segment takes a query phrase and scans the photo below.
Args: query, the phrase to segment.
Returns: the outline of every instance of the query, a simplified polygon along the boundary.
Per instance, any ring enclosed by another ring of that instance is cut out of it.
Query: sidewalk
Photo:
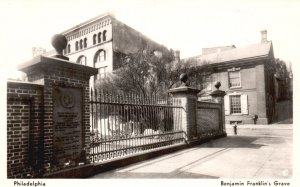
[[[238,128],[245,129],[260,129],[264,128],[277,129],[292,129],[293,127],[293,119],[291,118],[271,124],[264,124],[266,125],[258,124],[248,124],[238,125],[237,124]],[[227,129],[233,128],[234,124],[226,124],[226,129],[229,128]]]
[[[237,129],[246,129],[250,130],[261,129],[274,129],[289,130],[293,129],[293,125],[291,124],[276,124],[266,125],[262,125],[256,124],[258,125],[249,124],[245,124],[247,125],[237,125]],[[233,126],[235,125],[226,124],[226,131],[227,133],[233,131]]]
[[[142,162],[107,172],[98,174],[91,178],[203,178],[207,179],[222,178],[245,178],[249,179],[278,178],[292,178],[292,148],[293,140],[292,125],[254,125],[245,125],[239,128],[242,134],[234,135],[229,135],[228,137],[208,142],[196,147],[161,156],[150,160],[146,160]]]

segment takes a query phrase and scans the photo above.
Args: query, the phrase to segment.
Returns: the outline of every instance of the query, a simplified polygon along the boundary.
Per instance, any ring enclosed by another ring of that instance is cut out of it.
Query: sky
[[[268,40],[272,40],[274,49],[275,57],[293,64],[300,60],[300,54],[297,49],[300,39],[299,33],[300,29],[300,0],[247,0],[239,1],[229,0],[225,1],[215,0],[209,0],[205,1],[197,0],[1,0],[0,4],[1,10],[0,17],[2,25],[1,28],[1,46],[2,60],[0,63],[0,69],[4,71],[9,76],[13,75],[17,65],[26,62],[32,58],[32,47],[41,47],[46,49],[47,51],[53,49],[50,43],[52,36],[89,19],[110,11],[119,20],[137,30],[157,42],[175,50],[180,50],[182,58],[200,55],[202,48],[219,46],[232,45],[240,47],[260,42],[261,36],[260,31],[266,29],[268,32]]]

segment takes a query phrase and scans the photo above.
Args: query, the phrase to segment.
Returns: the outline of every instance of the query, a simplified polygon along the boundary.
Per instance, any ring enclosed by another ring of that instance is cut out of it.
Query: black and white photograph
[[[299,46],[300,38],[300,0],[227,0],[63,0],[4,0],[0,2],[1,36],[1,57],[0,66],[2,87],[1,92],[1,176],[4,186],[75,186],[92,185],[147,186],[177,186],[248,187],[297,186],[299,173],[297,166],[298,129],[297,124],[297,64],[300,60]]]

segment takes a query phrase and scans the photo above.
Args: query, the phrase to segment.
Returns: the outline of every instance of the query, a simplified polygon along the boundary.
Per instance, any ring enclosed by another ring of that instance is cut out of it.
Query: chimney
[[[32,47],[32,56],[35,57],[43,54],[46,53],[46,49],[39,47]]]
[[[261,43],[265,43],[268,42],[267,37],[267,30],[262,30],[261,33]]]

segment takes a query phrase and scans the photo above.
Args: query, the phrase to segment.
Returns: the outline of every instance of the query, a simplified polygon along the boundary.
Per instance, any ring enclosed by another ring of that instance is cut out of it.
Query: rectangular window
[[[229,87],[232,88],[237,87],[241,87],[241,82],[240,71],[230,71],[229,74]]]
[[[100,79],[104,79],[106,76],[106,68],[108,67],[102,67],[104,68],[100,68],[99,71]]]
[[[101,67],[99,68],[98,69],[98,73],[99,74],[95,75],[95,81],[98,80],[100,80],[106,78],[107,68],[108,67]]]
[[[101,50],[103,51],[100,51],[98,58],[98,62],[102,62],[105,61],[105,57],[106,59],[105,55],[105,51]]]
[[[230,113],[233,114],[241,114],[241,96],[239,95],[233,95],[231,96],[230,97]]]

